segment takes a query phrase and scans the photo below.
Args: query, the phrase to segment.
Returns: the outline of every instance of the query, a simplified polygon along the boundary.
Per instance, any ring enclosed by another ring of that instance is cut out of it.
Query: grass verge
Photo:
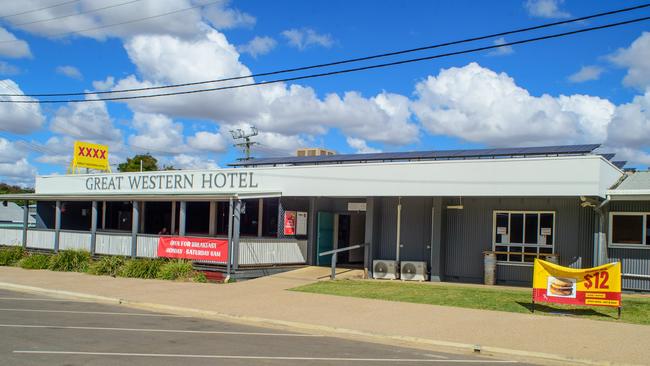
[[[471,286],[460,286],[449,284],[409,283],[381,281],[347,280],[338,280],[334,281],[321,281],[292,289],[294,291],[384,300],[488,310],[492,310],[521,313],[531,313],[531,292],[522,290],[497,288],[484,288]],[[536,304],[535,313],[572,315],[601,320],[617,320],[617,308],[568,306],[553,304]],[[650,325],[650,297],[623,294],[623,308],[621,321],[630,323]]]

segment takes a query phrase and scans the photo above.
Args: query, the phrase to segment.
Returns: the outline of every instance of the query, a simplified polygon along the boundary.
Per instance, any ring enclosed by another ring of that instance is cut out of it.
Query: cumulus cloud
[[[365,140],[357,138],[347,137],[346,140],[347,144],[351,147],[355,149],[356,149],[356,153],[377,153],[382,151],[379,149],[373,148],[368,146]]]
[[[227,150],[228,146],[227,140],[222,134],[218,133],[213,133],[205,131],[199,131],[192,136],[188,138],[188,145],[193,148],[199,150],[209,151],[216,152],[223,152]]]
[[[32,186],[34,181],[34,177],[37,171],[27,160],[26,158],[22,158],[14,162],[6,163],[0,163],[0,177],[3,177],[3,182],[10,184],[15,184],[23,186]]]
[[[580,83],[588,81],[597,80],[599,79],[604,70],[602,67],[591,65],[593,66],[583,66],[580,70],[573,74],[568,77],[568,80],[573,83]]]
[[[168,161],[174,168],[179,169],[218,169],[219,165],[212,159],[208,159],[200,157],[194,155],[182,154],[178,154]]]
[[[130,146],[138,150],[163,154],[172,154],[186,152],[187,148],[184,144],[183,126],[179,123],[175,122],[170,118],[162,114],[156,114],[135,112],[133,118],[132,125],[137,130],[137,134],[131,135],[128,139]]]
[[[21,159],[25,154],[22,148],[16,144],[4,138],[0,137],[0,164],[6,164],[13,163]]]
[[[636,88],[643,91],[650,86],[650,63],[647,61],[650,60],[650,32],[643,32],[641,36],[636,39],[628,48],[622,48],[618,50],[608,58],[616,65],[627,69],[627,73],[623,80],[624,85]]]
[[[238,46],[237,50],[242,53],[246,53],[250,55],[255,58],[260,55],[268,54],[272,49],[276,47],[277,43],[273,38],[266,36],[262,37],[256,36],[252,40],[245,44]]]
[[[0,74],[5,75],[12,75],[17,74],[21,71],[20,70],[19,68],[9,63],[4,61],[0,61]]]
[[[622,146],[633,149],[650,148],[650,89],[642,95],[637,95],[631,102],[619,106],[616,110],[611,123],[608,127],[608,136],[607,143],[613,146]]]
[[[475,63],[471,63],[465,67],[442,70],[437,76],[431,76],[416,85],[417,100],[413,104],[413,110],[426,129],[432,134],[459,137],[468,141],[481,142],[494,146],[535,145],[603,141],[606,137],[608,124],[616,107],[607,100],[592,96],[578,95],[553,97],[546,94],[538,97],[530,95],[527,90],[515,84],[514,80],[505,73],[498,74]]]
[[[0,130],[6,131],[19,134],[28,134],[37,131],[42,125],[45,119],[39,104],[0,103]],[[10,79],[0,80],[0,93],[9,94],[24,94],[18,85]],[[18,97],[3,97],[7,100],[36,100],[32,98]]]
[[[113,76],[108,76],[105,80],[101,80],[95,81],[92,82],[93,88],[98,91],[105,91],[110,89],[114,86],[115,82],[115,80]]]
[[[83,79],[83,75],[82,74],[76,67],[68,65],[64,65],[66,66],[58,66],[55,71],[59,74],[66,76],[70,78],[78,80],[82,80]]]
[[[91,139],[105,144],[122,140],[122,132],[114,126],[106,106],[106,102],[98,102],[88,103],[75,103],[67,106],[61,107],[57,110],[50,125],[50,129],[54,132],[78,138]],[[89,100],[96,97],[90,96]]]
[[[310,46],[319,46],[327,48],[331,47],[335,42],[330,34],[320,34],[310,28],[302,28],[300,29],[294,28],[283,31],[282,34],[287,40],[290,46],[303,50]]]
[[[408,97],[384,92],[368,98],[353,90],[340,95],[333,93],[320,98],[312,88],[294,84],[279,83],[270,85],[164,98],[133,100],[127,102],[131,109],[137,112],[167,115],[172,118],[195,118],[211,120],[223,127],[245,123],[254,125],[264,132],[275,134],[274,146],[280,135],[287,137],[292,149],[305,136],[323,134],[332,128],[339,128],[348,136],[356,137],[393,144],[400,144],[416,141],[420,132],[417,126],[411,119]],[[169,36],[143,35],[134,37],[124,44],[128,55],[139,71],[139,76],[130,75],[118,81],[114,88],[137,88],[159,85],[165,83],[180,83],[194,80],[217,79],[226,77],[250,75],[250,70],[239,61],[239,54],[234,46],[228,42],[223,34],[214,30],[207,30],[203,39],[187,40]],[[251,78],[227,83],[209,84],[205,86],[228,85],[253,81]]]
[[[567,12],[560,9],[560,7],[564,2],[564,0],[527,0],[524,4],[525,9],[526,9],[530,16],[536,17],[547,18],[567,18],[571,16],[571,14]]]
[[[218,29],[228,29],[243,26],[252,26],[255,22],[255,18],[229,6],[229,1],[222,1],[201,7],[195,5],[207,4],[207,1],[178,0],[164,0],[132,2],[101,11],[93,12],[92,10],[116,4],[112,2],[89,0],[81,0],[7,19],[12,26],[27,32],[51,38],[86,37],[101,40],[111,37],[127,38],[139,34],[168,34],[190,39],[206,27],[204,19]],[[18,13],[28,9],[44,8],[52,5],[50,0],[25,0],[21,1],[11,1],[3,3],[3,13]],[[58,18],[56,21],[42,21],[40,20]],[[134,21],[143,18],[150,18],[145,21]],[[17,42],[7,44],[15,47]]]
[[[488,55],[493,56],[500,56],[509,55],[513,53],[514,53],[514,49],[510,46],[505,46],[494,49],[488,53]],[[499,38],[493,41],[494,46],[495,45],[502,45],[507,43],[507,41],[502,37]]]
[[[32,55],[29,46],[25,41],[17,39],[14,34],[13,34],[2,27],[0,27],[0,55],[6,57],[12,58],[16,58],[31,57]],[[4,3],[3,6],[4,9]]]

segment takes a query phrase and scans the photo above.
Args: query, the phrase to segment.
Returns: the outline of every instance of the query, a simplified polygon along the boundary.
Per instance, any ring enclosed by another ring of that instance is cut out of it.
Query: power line
[[[40,11],[49,9],[69,4],[81,1],[79,0],[70,0],[72,1],[67,1],[60,3],[40,8],[31,10],[23,11],[21,12],[8,15],[4,15],[0,16],[0,19],[3,19],[17,16]]]
[[[80,30],[71,31],[47,35],[53,38],[57,37],[61,37],[69,35],[82,33],[97,30],[104,29],[117,26],[129,24],[161,17],[194,9],[204,7],[221,2],[223,0],[217,0],[204,4],[198,4],[190,7],[179,9],[172,11],[142,18],[138,18],[127,21],[115,23],[94,27],[84,29]],[[22,41],[20,40],[7,40],[3,41],[0,41],[0,44],[12,43]]]
[[[74,103],[129,100],[142,99],[169,96],[193,94],[242,88],[247,87],[264,85],[323,77],[381,68],[406,64],[441,58],[472,53],[504,47],[535,42],[598,30],[636,23],[648,20],[650,20],[650,16],[613,23],[566,32],[559,33],[494,45],[475,48],[423,57],[353,68],[287,78],[258,82],[211,88],[143,95],[89,99],[75,99],[31,100],[8,101],[0,99],[0,103],[45,103],[49,104],[58,103]]]
[[[182,87],[237,80],[281,74],[339,65],[393,56],[427,50],[477,41],[536,30],[607,16],[641,9],[650,7],[650,3],[646,3],[641,5],[604,12],[567,20],[543,24],[531,27],[523,28],[497,33],[437,44],[415,48],[355,58],[336,61],[332,62],[292,68],[275,71],[232,77],[202,81],[138,88],[121,89],[108,91],[75,92],[59,93],[48,93],[16,95],[17,96],[44,97],[67,96],[74,96],[94,94],[111,94],[162,89]],[[499,45],[500,48],[505,45]]]
[[[12,24],[13,27],[17,27],[47,22],[86,14],[97,12],[99,11],[126,5],[141,1],[142,0],[132,0],[126,2],[115,4],[93,9],[88,10],[60,16],[38,20],[22,23],[16,24]]]

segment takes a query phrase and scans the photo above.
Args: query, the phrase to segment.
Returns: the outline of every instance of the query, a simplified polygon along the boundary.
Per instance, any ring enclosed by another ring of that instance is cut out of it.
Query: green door
[[[316,261],[317,265],[326,266],[331,265],[331,261],[332,255],[320,256],[319,254],[333,249],[333,222],[334,216],[332,213],[324,212],[318,212],[318,224],[317,247],[317,256]]]

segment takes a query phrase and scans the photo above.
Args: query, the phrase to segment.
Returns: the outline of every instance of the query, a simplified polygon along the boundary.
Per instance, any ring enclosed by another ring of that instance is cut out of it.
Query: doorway
[[[365,212],[346,212],[342,213],[318,212],[318,219],[317,244],[317,257],[315,262],[320,266],[330,266],[332,255],[320,256],[319,253],[335,249],[362,244],[365,242]],[[353,266],[362,266],[364,262],[364,247],[342,252],[337,255],[337,264]]]

